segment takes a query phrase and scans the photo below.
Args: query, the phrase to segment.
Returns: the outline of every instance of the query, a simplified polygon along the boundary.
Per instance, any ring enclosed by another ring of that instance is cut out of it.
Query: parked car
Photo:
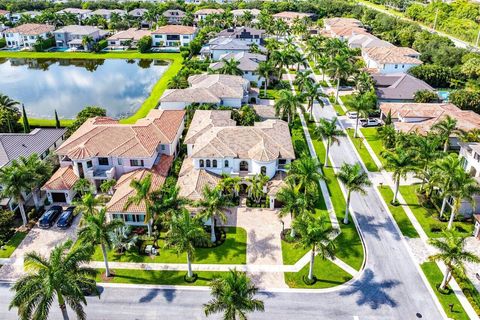
[[[55,222],[58,217],[62,212],[62,207],[60,206],[53,206],[45,212],[42,216],[39,221],[39,227],[42,228],[46,229],[51,227]]]
[[[356,119],[358,116],[358,112],[354,111],[349,111],[345,114],[349,117],[348,118],[352,119]]]
[[[60,217],[57,222],[57,227],[61,229],[67,229],[72,223],[75,216],[74,213],[75,206],[70,206],[72,207],[69,207],[64,211],[62,213],[60,216]]]
[[[374,118],[369,118],[367,119],[363,118],[359,120],[362,127],[369,127],[380,126],[381,124],[379,120]]]

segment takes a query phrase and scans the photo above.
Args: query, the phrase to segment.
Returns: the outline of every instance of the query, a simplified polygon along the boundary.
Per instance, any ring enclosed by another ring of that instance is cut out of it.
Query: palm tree
[[[453,198],[453,202],[452,209],[447,229],[452,229],[454,219],[456,214],[459,210],[461,206],[462,202],[468,201],[467,202],[471,203],[475,202],[474,195],[480,193],[480,187],[477,181],[466,172],[459,170],[453,173],[449,173],[454,175],[452,180],[453,180],[452,186],[451,197]]]
[[[369,91],[373,88],[373,82],[371,76],[366,72],[360,72],[355,78],[355,86],[357,90],[360,94],[363,94]]]
[[[212,243],[216,242],[215,227],[215,222],[217,218],[221,218],[222,222],[226,222],[227,218],[225,212],[230,204],[227,198],[223,196],[218,188],[212,188],[206,185],[202,191],[202,199],[196,201],[195,205],[201,208],[199,214],[202,218],[206,219],[210,219],[211,231],[211,241]]]
[[[318,160],[318,159],[307,156],[301,158],[296,160],[289,165],[289,170],[287,180],[291,181],[299,186],[300,190],[303,190],[304,194],[307,194],[307,192],[314,192],[318,190],[319,180],[325,180],[325,176],[323,174],[321,170],[321,165]]]
[[[252,197],[255,202],[256,203],[260,203],[261,199],[265,195],[264,188],[268,182],[269,180],[268,176],[262,174],[258,174],[253,177],[249,177],[245,180],[249,183],[247,186],[247,191],[250,197]]]
[[[444,142],[444,152],[447,152],[449,145],[449,140],[452,135],[461,132],[457,127],[457,120],[447,115],[443,120],[439,122],[432,126],[433,131],[437,133],[441,137]]]
[[[309,64],[308,63],[306,59],[302,53],[300,51],[296,50],[293,47],[292,51],[293,49],[291,56],[291,61],[293,64],[297,64],[297,66],[296,70],[299,71],[301,65],[305,67]]]
[[[168,189],[166,191],[162,190],[161,197],[161,201],[155,203],[156,207],[154,212],[159,212],[163,221],[171,221],[172,217],[185,208],[185,206],[191,203],[189,199],[179,196],[180,187],[176,186]]]
[[[267,93],[267,88],[269,84],[270,77],[272,74],[274,70],[272,63],[269,61],[263,61],[259,63],[257,71],[260,77],[264,78],[264,94],[266,97]]]
[[[451,154],[443,158],[437,160],[432,164],[433,175],[430,182],[434,185],[438,187],[443,198],[440,212],[439,215],[442,218],[444,213],[449,196],[450,197],[454,187],[453,182],[454,173],[461,172],[465,172],[462,164],[461,159],[457,154]]]
[[[276,50],[278,51],[273,51],[271,55],[271,60],[274,64],[278,71],[278,79],[280,79],[285,67],[289,65],[291,61],[291,57],[289,52],[287,50],[281,51]]]
[[[0,93],[0,109],[3,109],[10,112],[5,113],[10,116],[10,113],[15,113],[19,114],[20,112],[18,107],[20,103],[10,98],[6,95]],[[7,119],[7,126],[10,133],[14,132],[12,124],[12,120],[15,120],[14,119]]]
[[[297,84],[298,90],[299,92],[303,92],[306,86],[314,83],[314,81],[311,76],[312,76],[312,71],[310,70],[306,70],[302,71],[297,71],[295,79],[293,82],[296,86]]]
[[[337,38],[327,38],[324,43],[325,47],[324,52],[325,50],[326,54],[333,58],[336,56],[341,55],[345,55],[349,54],[349,52],[348,43],[344,40]]]
[[[325,74],[327,71],[329,67],[330,63],[330,59],[326,56],[322,56],[317,60],[316,64],[316,68],[320,70],[322,73],[322,82],[325,81]]]
[[[100,190],[104,193],[112,193],[112,191],[115,186],[117,182],[115,179],[110,179],[103,181],[100,186]]]
[[[216,73],[228,75],[235,75],[242,76],[243,72],[239,67],[240,62],[232,58],[230,59],[222,59],[221,62],[223,63],[222,67],[217,70],[216,69]]]
[[[86,194],[82,196],[80,200],[75,201],[75,205],[76,205],[75,211],[83,214],[83,218],[87,217],[88,216],[95,215],[99,212],[98,211],[97,207],[101,205],[101,201],[97,198],[91,193],[86,193]]]
[[[187,88],[188,86],[188,79],[178,74],[174,76],[168,81],[168,88],[171,89],[180,89]]]
[[[82,37],[82,46],[83,46],[85,51],[88,51],[90,47],[90,46],[94,41],[93,37],[88,35]]]
[[[30,178],[30,188],[33,198],[36,209],[39,209],[40,205],[38,195],[38,191],[40,186],[50,177],[52,170],[51,165],[47,162],[43,161],[39,158],[37,154],[33,154],[28,157],[20,157],[19,159],[20,163],[29,174]]]
[[[94,245],[100,245],[102,250],[106,271],[106,277],[110,277],[111,275],[108,263],[108,254],[107,249],[111,249],[111,239],[109,234],[119,228],[125,225],[123,221],[118,219],[115,219],[109,222],[107,220],[107,214],[105,208],[103,208],[95,215],[89,215],[84,218],[85,222],[84,227],[78,231],[78,235],[79,239],[86,243]]]
[[[31,181],[30,172],[26,170],[17,160],[12,160],[11,165],[0,168],[0,185],[4,188],[1,192],[2,196],[9,198],[13,198],[18,205],[24,225],[28,222],[24,207],[25,203],[23,194],[31,189]]]
[[[342,136],[346,136],[345,132],[337,127],[337,119],[336,117],[329,121],[325,118],[321,118],[318,124],[314,130],[314,135],[319,138],[327,140],[327,145],[324,166],[328,166],[328,160],[330,148],[333,143],[340,144],[340,140],[337,138]]]
[[[286,215],[290,214],[292,223],[297,217],[301,217],[304,213],[314,210],[313,201],[311,201],[311,197],[307,197],[307,194],[300,192],[300,188],[291,181],[287,181],[287,184],[279,190],[276,197],[283,205],[279,212],[279,216],[283,217]],[[292,224],[290,232],[290,237],[295,238],[296,234],[295,229]]]
[[[129,186],[135,190],[135,195],[128,198],[125,204],[124,208],[125,212],[132,204],[139,205],[144,202],[145,208],[145,221],[147,225],[149,237],[151,234],[152,225],[155,213],[154,212],[154,194],[157,190],[152,190],[152,174],[147,174],[143,179],[139,180],[133,179]]]
[[[415,160],[414,156],[411,152],[403,151],[402,149],[398,149],[396,152],[386,151],[382,153],[382,155],[386,161],[385,169],[392,171],[392,175],[395,182],[395,189],[393,198],[392,203],[397,203],[397,199],[400,183],[401,178],[406,178],[407,174],[415,170]]]
[[[72,188],[74,191],[80,194],[80,196],[82,196],[86,194],[91,192],[92,186],[89,180],[88,180],[84,178],[79,178],[74,184]]]
[[[369,113],[373,110],[374,103],[371,96],[368,93],[360,95],[356,95],[355,99],[353,99],[352,104],[352,110],[356,111],[357,115],[355,127],[354,138],[358,138],[358,131],[359,121],[360,117],[368,117]]]
[[[231,199],[232,198],[237,195],[240,191],[240,184],[242,180],[240,177],[232,177],[225,174],[223,174],[218,186],[223,193],[228,195]]]
[[[344,224],[349,224],[349,208],[351,196],[351,192],[357,192],[361,194],[366,194],[365,188],[371,186],[371,182],[368,177],[368,173],[364,172],[359,163],[352,165],[344,163],[341,168],[337,174],[338,179],[342,182],[347,192],[346,206],[345,211]]]
[[[420,189],[422,191],[426,182],[426,178],[429,173],[429,166],[440,156],[440,152],[438,151],[439,145],[439,141],[436,136],[431,135],[423,136],[417,135],[415,139],[413,140],[414,144],[412,150],[414,152],[415,158],[417,162],[416,167],[417,174],[421,177],[422,181]]]
[[[337,83],[336,84],[336,96],[335,100],[337,104],[338,102],[339,91],[340,83],[341,79],[349,76],[351,72],[352,68],[352,67],[348,61],[347,57],[343,55],[336,55],[330,62],[329,69],[328,69],[333,79],[335,79]]]
[[[305,248],[311,248],[311,254],[308,277],[310,281],[314,280],[313,270],[314,266],[315,256],[318,255],[323,260],[335,258],[336,244],[335,240],[332,240],[332,235],[333,231],[332,227],[327,224],[322,216],[317,218],[305,214],[301,219],[296,219],[293,224],[298,231],[300,235],[299,243]]]
[[[72,243],[70,240],[56,246],[51,252],[49,259],[34,252],[27,253],[24,259],[24,267],[28,273],[21,278],[13,285],[12,290],[16,292],[8,308],[18,307],[18,314],[20,319],[47,319],[55,299],[58,303],[64,320],[69,320],[67,305],[74,311],[78,319],[87,319],[83,306],[87,304],[82,289],[87,288],[95,292],[97,291],[96,284],[94,280],[96,274],[95,270],[86,266],[90,259],[92,252],[91,247],[81,246],[71,247]]]
[[[430,239],[428,242],[440,252],[429,257],[430,260],[435,261],[442,261],[446,266],[446,272],[440,286],[441,291],[445,289],[452,277],[452,271],[455,270],[459,271],[463,274],[465,269],[464,264],[466,262],[473,262],[477,263],[480,262],[480,258],[473,253],[465,250],[465,242],[466,238],[459,235],[453,230],[445,230],[443,233],[443,237]]]
[[[304,111],[303,102],[303,95],[297,95],[293,94],[290,90],[280,90],[278,99],[275,104],[275,108],[276,116],[280,116],[283,118],[287,117],[287,122],[290,123],[296,113],[297,109]]]
[[[246,320],[246,313],[256,311],[264,311],[264,303],[260,300],[254,298],[258,290],[245,273],[242,273],[235,270],[231,270],[222,278],[217,278],[211,281],[210,286],[213,299],[204,305],[205,315],[208,316],[215,313],[223,312],[223,320],[233,320],[237,319],[237,315],[241,319]]]
[[[324,103],[322,99],[321,98],[325,96],[322,92],[321,89],[322,89],[320,84],[311,82],[313,83],[308,83],[304,89],[304,94],[306,98],[307,102],[307,107],[310,113],[310,119],[312,118],[313,114],[313,107],[315,100],[319,103],[322,108],[324,107]]]
[[[191,279],[194,276],[192,271],[191,264],[195,256],[195,244],[207,240],[204,229],[197,219],[192,218],[190,214],[186,209],[182,209],[178,214],[173,216],[172,218],[170,230],[166,233],[166,247],[174,247],[177,252],[177,254],[186,253],[187,257],[188,271],[187,277]]]

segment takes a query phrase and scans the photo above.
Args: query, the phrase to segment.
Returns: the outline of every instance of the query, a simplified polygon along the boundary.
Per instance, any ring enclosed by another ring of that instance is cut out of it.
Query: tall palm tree
[[[308,215],[303,215],[300,219],[296,219],[293,223],[294,227],[298,230],[300,237],[299,243],[305,248],[311,248],[311,252],[308,279],[312,281],[314,280],[313,270],[316,254],[323,260],[335,258],[336,245],[336,241],[332,239],[333,228],[326,223],[323,217],[316,218]]]
[[[12,288],[15,294],[8,308],[18,308],[19,319],[33,319],[46,320],[56,299],[60,308],[64,320],[69,320],[67,305],[74,311],[78,319],[87,319],[83,306],[87,304],[82,289],[87,288],[95,292],[97,291],[96,284],[94,280],[96,273],[94,269],[84,266],[89,262],[92,252],[91,247],[79,246],[71,248],[72,243],[70,240],[54,247],[49,258],[42,256],[35,252],[26,253],[24,260],[24,266],[27,273],[14,284]]]
[[[318,159],[307,156],[305,156],[292,162],[289,166],[289,170],[287,180],[291,181],[298,185],[305,195],[308,192],[314,192],[318,190],[319,180],[325,180],[325,176],[323,174],[321,170],[321,165],[318,160]]]
[[[212,188],[206,185],[202,191],[202,199],[196,201],[194,205],[201,208],[199,214],[202,218],[206,219],[210,219],[211,231],[211,242],[213,243],[216,241],[215,228],[216,219],[219,218],[225,223],[227,219],[225,212],[228,208],[230,204],[227,198],[223,196],[218,188]]]
[[[337,38],[329,38],[325,40],[324,44],[325,48],[324,50],[326,54],[333,58],[339,55],[345,55],[349,54],[349,52],[348,43],[344,40]]]
[[[319,103],[322,108],[324,107],[324,103],[322,99],[321,98],[325,96],[322,92],[321,89],[321,85],[317,83],[308,83],[307,84],[303,91],[307,101],[307,107],[310,113],[310,119],[312,118],[313,114],[313,107],[315,100]]]
[[[144,202],[145,208],[145,222],[147,222],[148,234],[151,235],[152,224],[155,217],[154,206],[155,200],[154,195],[158,190],[152,190],[152,174],[147,174],[143,179],[139,180],[133,179],[129,186],[135,190],[135,195],[128,198],[126,204],[125,202],[124,210],[128,210],[129,207],[133,204],[138,205]]]
[[[165,190],[162,190],[161,195],[161,201],[155,201],[155,212],[158,212],[160,214],[162,221],[167,222],[171,221],[172,218],[179,212],[185,208],[185,206],[192,202],[188,199],[179,195],[180,188],[177,185],[173,188],[169,188]]]
[[[430,244],[440,252],[429,257],[429,259],[433,261],[443,261],[447,269],[439,289],[444,290],[448,284],[452,277],[452,271],[456,270],[463,273],[465,268],[464,263],[467,262],[473,262],[477,263],[480,262],[480,258],[473,253],[465,250],[465,242],[466,238],[459,235],[453,230],[445,230],[442,237],[438,238],[433,238],[429,240]]]
[[[273,64],[269,61],[263,61],[259,63],[257,71],[260,77],[264,78],[264,94],[266,97],[267,93],[267,86],[268,88],[270,78],[274,70]]]
[[[72,188],[74,191],[80,194],[80,196],[82,196],[86,194],[91,192],[92,186],[92,185],[89,180],[88,180],[84,178],[79,178],[74,184]]]
[[[102,182],[100,186],[100,190],[104,193],[110,193],[114,192],[112,191],[115,186],[117,182],[115,179],[108,179],[103,182]]]
[[[84,243],[88,243],[94,245],[100,245],[104,260],[106,271],[106,276],[110,277],[111,275],[108,263],[108,254],[107,249],[111,249],[111,240],[110,233],[125,225],[123,221],[118,219],[115,219],[111,221],[107,221],[107,214],[105,208],[103,208],[95,215],[89,215],[84,218],[85,223],[83,228],[79,230],[78,235],[79,239]]]
[[[339,91],[340,83],[341,79],[346,78],[349,76],[352,70],[352,66],[348,61],[347,57],[343,55],[336,55],[330,62],[328,70],[332,78],[336,80],[336,95],[335,100],[337,104],[338,102]]]
[[[383,152],[382,155],[386,161],[385,169],[392,171],[392,175],[395,182],[395,189],[393,198],[392,203],[396,203],[399,189],[400,183],[401,178],[406,178],[407,174],[411,172],[415,171],[415,160],[414,155],[410,152],[399,149],[395,152],[387,151]]]
[[[451,195],[454,188],[453,179],[455,175],[459,172],[464,172],[464,170],[461,159],[458,155],[454,154],[449,154],[448,156],[439,159],[434,162],[432,166],[433,175],[430,182],[437,187],[438,187],[443,198],[440,213],[440,217],[444,217],[443,216],[446,206],[448,199]]]
[[[326,56],[322,56],[318,58],[315,66],[318,69],[322,72],[322,82],[325,81],[325,74],[327,71],[329,67],[330,63],[330,59]]]
[[[297,85],[298,89],[299,92],[303,92],[305,88],[308,84],[313,84],[314,82],[313,78],[311,77],[312,75],[312,71],[310,70],[305,70],[303,71],[297,71],[295,78],[296,79],[292,82],[296,85]]]
[[[24,193],[28,192],[31,188],[31,181],[30,172],[26,170],[17,160],[12,160],[11,164],[7,166],[0,168],[0,185],[3,186],[3,190],[1,192],[2,196],[9,198],[13,198],[18,205],[21,215],[24,226],[28,222],[24,206],[25,204]]]
[[[268,176],[262,174],[258,174],[253,177],[249,177],[245,180],[249,183],[247,186],[247,191],[250,196],[256,203],[260,203],[261,199],[265,195],[264,188],[268,182],[269,180]]]
[[[240,184],[242,180],[240,177],[234,177],[223,174],[218,186],[223,193],[228,195],[231,199],[232,198],[237,195],[240,191]]]
[[[239,67],[240,62],[232,58],[230,59],[223,59],[221,60],[222,64],[223,64],[221,68],[217,69],[215,73],[223,74],[228,75],[235,75],[242,76],[243,72]]]
[[[369,113],[373,110],[374,104],[374,102],[371,97],[368,93],[360,95],[356,95],[355,99],[353,99],[352,104],[352,110],[356,111],[357,113],[354,136],[356,138],[358,137],[358,133],[359,121],[360,117],[368,117]]]
[[[286,215],[290,214],[291,219],[292,223],[297,217],[301,217],[304,213],[310,212],[314,210],[313,201],[311,201],[311,197],[307,196],[308,194],[301,192],[299,186],[294,184],[292,181],[287,181],[287,184],[278,191],[276,198],[282,203],[282,207],[279,212],[279,216],[283,217]],[[293,239],[296,235],[294,226],[292,224],[290,232],[290,235]]]
[[[0,109],[3,109],[7,111],[7,115],[10,115],[10,113],[15,113],[19,114],[20,113],[19,108],[19,102],[16,101],[10,98],[6,95],[0,93]],[[8,132],[10,132],[10,133],[14,132],[13,127],[12,121],[14,121],[14,119],[13,119],[8,118],[7,121]]]
[[[345,211],[344,224],[349,224],[349,208],[351,196],[351,192],[357,192],[361,194],[366,194],[365,188],[371,186],[371,182],[368,177],[368,173],[364,172],[359,163],[352,165],[344,163],[341,168],[337,174],[338,179],[342,182],[347,192],[346,206]]]
[[[461,132],[457,127],[457,120],[447,115],[444,119],[432,126],[432,130],[440,135],[441,136],[444,143],[444,152],[447,152],[449,145],[449,141],[450,137],[454,134],[457,134]]]
[[[452,229],[454,219],[460,208],[462,203],[466,201],[470,203],[475,203],[474,195],[480,193],[480,186],[477,181],[466,172],[459,170],[453,173],[449,173],[454,175],[453,179],[453,184],[451,194],[453,201],[452,209],[447,229]]]
[[[292,50],[291,57],[291,63],[297,65],[297,69],[296,67],[297,73],[300,69],[300,66],[306,67],[308,64],[307,60],[303,54],[303,53],[293,48]]]
[[[355,86],[357,90],[360,94],[363,94],[373,89],[373,81],[369,73],[365,72],[361,72],[356,75],[355,80]]]
[[[38,191],[41,185],[50,177],[52,170],[51,165],[47,162],[43,161],[39,158],[37,154],[33,154],[26,157],[21,156],[19,159],[20,165],[29,173],[30,181],[30,190],[32,194],[36,210],[40,207],[38,195]]]
[[[80,200],[77,200],[74,202],[76,206],[75,211],[83,214],[83,220],[84,218],[88,216],[94,215],[98,213],[98,208],[102,203],[102,202],[91,193],[87,193],[81,197]]]
[[[287,117],[287,122],[290,123],[296,113],[297,109],[304,111],[303,102],[303,95],[297,95],[293,94],[290,90],[281,90],[279,93],[279,97],[274,106],[275,108],[276,116],[279,116],[283,118]]]
[[[430,171],[429,166],[440,156],[440,152],[438,151],[439,145],[439,141],[436,136],[430,135],[425,136],[417,135],[413,141],[414,143],[412,150],[414,152],[416,163],[416,170],[417,174],[421,177],[422,181],[421,185],[420,190],[423,190],[425,184]]]
[[[215,313],[223,312],[223,320],[234,320],[238,318],[241,319],[246,320],[246,313],[257,311],[264,312],[264,305],[263,301],[254,298],[258,290],[245,273],[234,270],[230,270],[224,277],[212,280],[210,284],[211,294],[214,298],[204,305],[205,316],[208,316]]]
[[[94,41],[93,37],[88,35],[82,37],[82,46],[83,46],[85,51],[87,51],[89,50],[91,45]]]
[[[327,140],[327,145],[325,158],[324,165],[326,168],[328,165],[328,160],[330,148],[333,143],[340,143],[338,137],[345,136],[345,132],[337,127],[337,119],[336,117],[329,121],[325,118],[321,118],[318,124],[314,130],[314,135],[319,138]]]
[[[281,79],[281,76],[284,71],[284,68],[290,64],[291,60],[290,52],[286,50],[281,51],[277,50],[278,51],[273,51],[271,55],[271,60],[274,64],[276,67],[278,71],[278,76],[277,74],[278,79]]]
[[[172,217],[171,226],[166,235],[166,243],[167,247],[174,247],[178,254],[186,253],[187,257],[188,272],[187,274],[188,278],[193,278],[193,274],[191,264],[195,256],[195,244],[204,241],[208,241],[204,229],[198,220],[191,217],[190,213],[185,208]]]

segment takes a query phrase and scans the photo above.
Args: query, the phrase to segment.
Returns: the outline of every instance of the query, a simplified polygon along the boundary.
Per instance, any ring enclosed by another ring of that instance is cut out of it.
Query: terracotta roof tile
[[[195,27],[179,25],[167,25],[157,28],[157,30],[153,31],[152,34],[186,34],[193,34],[197,31]]]
[[[8,28],[8,33],[18,33],[28,35],[38,35],[50,32],[52,32],[55,30],[54,26],[45,24],[40,24],[28,23],[9,29]]]
[[[70,190],[79,178],[74,172],[71,166],[65,167],[60,167],[43,186],[41,190]]]

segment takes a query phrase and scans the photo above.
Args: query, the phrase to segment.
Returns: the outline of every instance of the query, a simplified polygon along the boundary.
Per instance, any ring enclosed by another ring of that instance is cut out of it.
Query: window
[[[230,161],[226,160],[224,162],[224,167],[228,167],[227,168],[229,167],[229,162]]]
[[[217,160],[213,160],[212,163],[213,168],[217,168]]]
[[[107,158],[101,157],[103,158],[98,158],[98,164],[102,166],[110,165],[109,164],[109,159]]]
[[[165,151],[166,147],[163,143],[161,146],[161,150],[164,151]]]
[[[206,160],[206,167],[211,167],[211,161],[210,160]]]
[[[183,38],[184,39],[189,39],[189,36],[188,35],[184,35]]]
[[[123,159],[119,158],[117,159],[118,165],[123,165]]]
[[[266,166],[262,166],[261,168],[261,172],[259,172],[263,175],[266,175]]]
[[[135,167],[144,166],[144,162],[143,160],[139,160],[131,159],[130,162],[130,166]]]
[[[202,169],[204,166],[204,160],[202,159],[200,160],[199,161],[199,165]]]
[[[89,162],[88,160],[86,164],[87,168],[91,168],[93,165],[92,161],[90,159]]]
[[[395,67],[396,70],[398,67],[398,65],[396,63],[394,67]]]

